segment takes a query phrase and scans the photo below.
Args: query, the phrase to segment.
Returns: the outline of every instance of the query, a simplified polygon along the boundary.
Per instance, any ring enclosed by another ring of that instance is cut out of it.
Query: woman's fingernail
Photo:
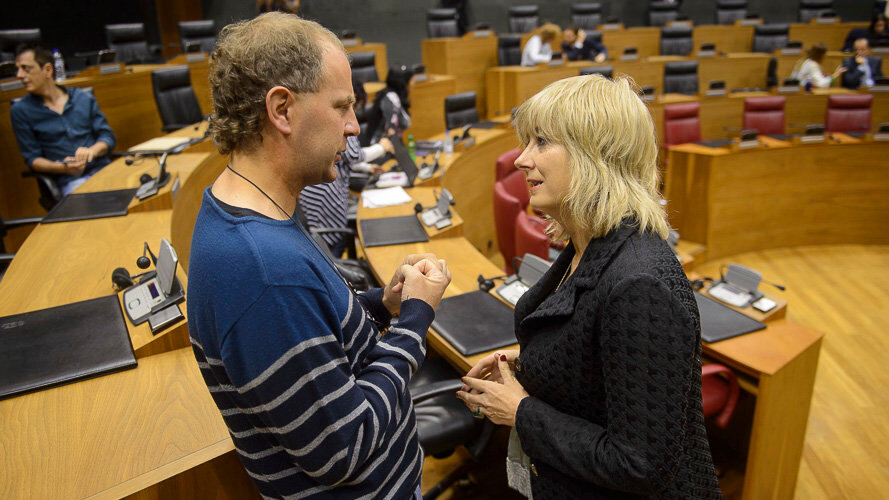
[[[500,355],[500,358],[498,358],[502,361],[506,361],[506,356],[504,355]]]

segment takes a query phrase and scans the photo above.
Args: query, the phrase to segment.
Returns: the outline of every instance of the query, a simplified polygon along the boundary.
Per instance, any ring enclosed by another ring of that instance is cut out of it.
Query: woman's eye
[[[547,143],[546,139],[545,139],[541,137],[537,137],[536,140],[536,144],[541,147],[546,145]]]

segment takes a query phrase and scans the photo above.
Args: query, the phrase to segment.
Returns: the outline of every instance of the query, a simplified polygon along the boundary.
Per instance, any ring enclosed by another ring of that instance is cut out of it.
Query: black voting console
[[[63,222],[90,219],[111,217],[127,215],[128,207],[136,192],[136,188],[128,189],[83,193],[69,194],[47,214],[41,223]]]
[[[517,343],[514,333],[514,311],[487,292],[479,290],[444,299],[440,302],[432,327],[457,349],[465,357]]]
[[[76,303],[4,317],[0,318],[0,398],[7,397],[137,366],[133,349],[117,296],[111,295]]]
[[[711,343],[760,330],[765,329],[766,325],[717,302],[697,292],[694,292],[699,311],[701,324],[701,336],[703,341]]]

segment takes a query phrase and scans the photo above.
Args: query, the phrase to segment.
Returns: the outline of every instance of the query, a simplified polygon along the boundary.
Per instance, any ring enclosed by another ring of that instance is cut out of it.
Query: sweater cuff
[[[523,449],[525,453],[530,455],[530,448],[533,444],[529,436],[540,435],[542,431],[541,415],[545,415],[548,405],[541,400],[533,396],[527,396],[521,400],[517,409],[515,419],[515,428],[520,440]]]
[[[412,298],[401,303],[400,313],[397,327],[402,328],[418,333],[424,334],[430,327],[435,316],[435,310],[428,304],[420,299]]]
[[[357,295],[364,306],[373,317],[377,321],[385,325],[389,325],[392,319],[392,315],[383,303],[383,288],[373,288]]]

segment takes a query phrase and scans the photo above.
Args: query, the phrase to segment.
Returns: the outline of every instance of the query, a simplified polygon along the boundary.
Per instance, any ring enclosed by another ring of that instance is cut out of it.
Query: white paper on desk
[[[383,189],[366,190],[361,194],[364,208],[377,208],[404,204],[412,201],[412,199],[401,186],[387,188]]]
[[[175,137],[171,138],[165,137],[155,138],[132,147],[127,151],[163,151],[171,149],[183,144],[191,139],[187,137]]]

